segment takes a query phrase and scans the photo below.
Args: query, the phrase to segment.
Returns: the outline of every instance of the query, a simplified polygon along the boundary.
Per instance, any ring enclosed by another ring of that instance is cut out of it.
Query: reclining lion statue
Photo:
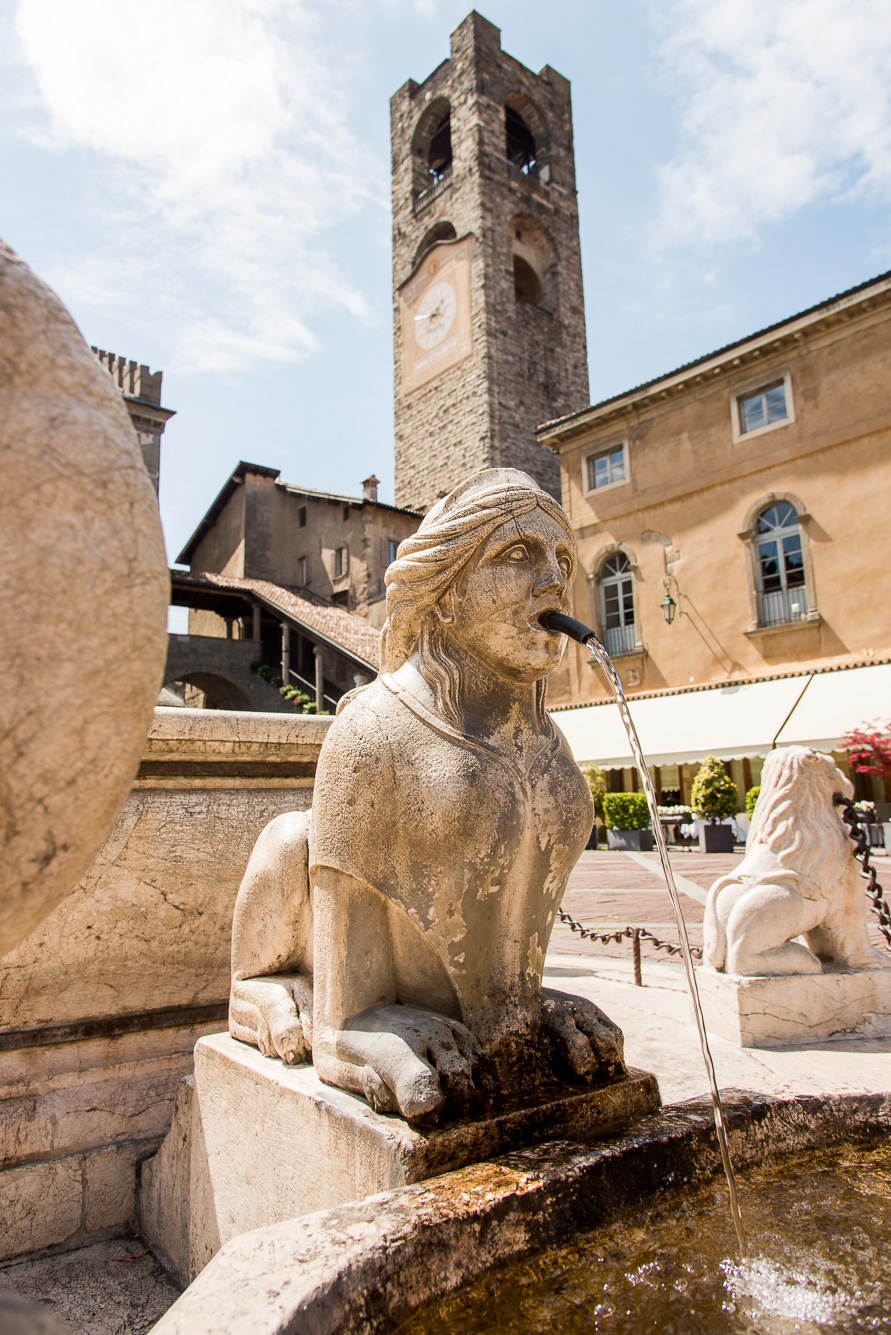
[[[233,928],[230,1032],[289,1063],[312,1060],[322,1081],[363,1094],[374,1108],[429,1126],[446,1114],[468,1114],[495,1096],[559,1080],[586,1084],[623,1075],[622,1032],[597,1007],[585,1000],[541,989],[544,959],[560,899],[593,825],[592,797],[566,743],[545,710],[546,678],[560,663],[565,641],[540,623],[545,612],[568,611],[577,558],[574,538],[561,506],[523,472],[491,468],[473,476],[435,506],[386,572],[388,618],[382,634],[382,673],[375,682],[345,696],[321,750],[311,812],[280,816],[261,832],[237,898]]]
[[[851,799],[854,788],[830,756],[800,745],[773,750],[765,762],[760,790],[742,862],[732,873],[717,880],[709,892],[704,918],[703,963],[732,974],[750,976],[819,973],[825,962],[860,969],[891,966],[891,958],[870,944],[867,929],[867,905],[852,846],[834,798],[835,793]]]

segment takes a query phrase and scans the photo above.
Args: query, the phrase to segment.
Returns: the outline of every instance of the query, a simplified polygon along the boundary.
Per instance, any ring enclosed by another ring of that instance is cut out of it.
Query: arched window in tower
[[[620,551],[607,556],[600,567],[598,574],[601,631],[604,645],[611,656],[632,652],[636,644],[634,593],[634,580],[628,555]]]
[[[424,255],[438,242],[456,239],[457,234],[453,224],[445,220],[441,220],[428,230],[416,251],[412,261],[412,270],[416,267]]]
[[[537,158],[536,145],[532,132],[521,114],[509,104],[505,108],[506,160],[525,174],[529,174],[535,167]]]
[[[515,297],[517,301],[546,310],[552,314],[556,314],[556,286],[554,250],[547,232],[537,220],[527,215],[520,215],[511,220],[510,230]]]
[[[759,625],[766,626],[801,620],[807,618],[808,604],[802,537],[796,510],[789,501],[781,500],[768,505],[757,516],[754,539],[758,601]]]
[[[538,274],[529,262],[521,255],[515,253],[513,259],[515,294],[517,301],[523,301],[535,306],[541,305],[544,293],[542,284]]]
[[[415,212],[419,211],[446,187],[451,180],[452,152],[450,113],[450,104],[447,98],[438,98],[427,106],[417,123],[412,139],[412,184]]]

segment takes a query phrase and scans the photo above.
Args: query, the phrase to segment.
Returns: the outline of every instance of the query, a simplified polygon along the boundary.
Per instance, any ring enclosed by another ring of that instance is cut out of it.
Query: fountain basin
[[[390,1329],[426,1303],[454,1291],[491,1269],[532,1255],[628,1215],[663,1190],[701,1184],[722,1171],[708,1101],[688,1101],[637,1122],[620,1135],[588,1143],[551,1142],[340,1207],[243,1234],[227,1243],[154,1329],[157,1335],[327,1335],[350,1331],[375,1332]],[[891,1095],[813,1096],[785,1100],[729,1090],[724,1095],[733,1159],[740,1169],[780,1153],[876,1139],[891,1132]]]

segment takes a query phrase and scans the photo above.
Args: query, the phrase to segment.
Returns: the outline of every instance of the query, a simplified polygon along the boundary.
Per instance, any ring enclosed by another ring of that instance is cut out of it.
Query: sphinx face
[[[497,676],[516,683],[532,683],[554,670],[561,660],[566,638],[544,628],[539,618],[548,611],[571,612],[570,592],[576,564],[575,542],[566,529],[539,508],[527,514],[505,522],[488,537],[448,595],[443,610],[451,620],[448,636]]]

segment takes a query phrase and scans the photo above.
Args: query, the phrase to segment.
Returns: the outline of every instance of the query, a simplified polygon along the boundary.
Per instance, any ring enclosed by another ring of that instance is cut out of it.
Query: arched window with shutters
[[[598,585],[601,636],[608,652],[612,656],[633,652],[637,644],[635,614],[634,577],[630,560],[624,552],[616,551],[605,558],[599,568],[597,581]]]

